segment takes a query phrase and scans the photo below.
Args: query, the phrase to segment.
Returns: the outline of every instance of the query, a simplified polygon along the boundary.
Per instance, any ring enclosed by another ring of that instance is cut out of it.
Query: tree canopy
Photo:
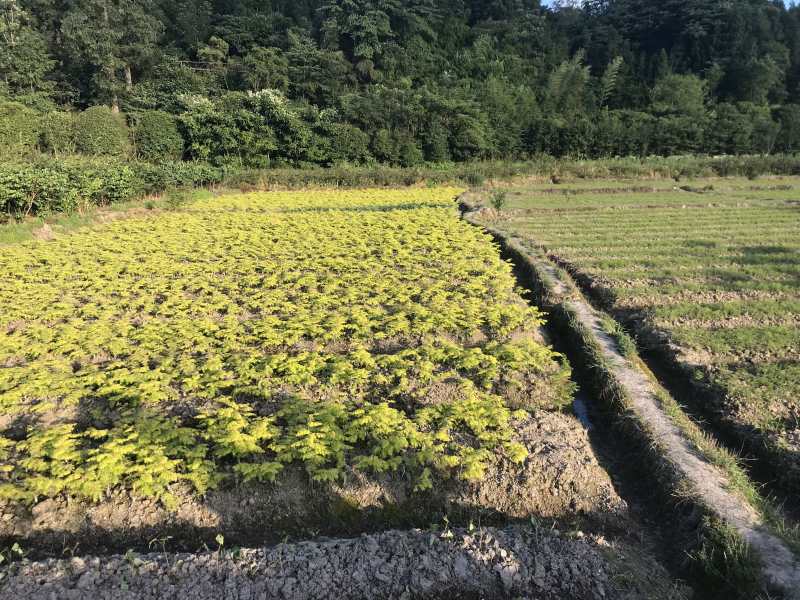
[[[317,133],[365,144],[371,157],[398,163],[496,156],[514,157],[543,151],[558,155],[699,151],[800,150],[797,116],[800,93],[800,8],[774,0],[592,0],[543,4],[535,0],[77,0],[0,0],[0,97],[39,110],[84,109],[100,103],[133,116],[142,111],[163,111],[177,118],[187,139],[187,152],[204,156],[218,147],[226,158],[233,152],[222,133],[212,144],[213,131],[200,134],[203,114],[217,123],[241,121],[244,109],[273,121],[245,127],[254,137],[270,131],[260,145],[288,144],[279,132],[288,127],[311,145]],[[280,98],[292,119],[276,123],[274,109],[265,110],[264,98]]]

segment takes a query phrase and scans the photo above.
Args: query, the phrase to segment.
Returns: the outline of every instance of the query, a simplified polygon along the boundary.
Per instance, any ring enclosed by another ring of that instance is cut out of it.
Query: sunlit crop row
[[[273,480],[286,463],[301,462],[315,480],[336,480],[347,466],[377,472],[405,468],[424,489],[434,473],[478,479],[495,451],[521,461],[526,451],[513,440],[512,411],[500,395],[509,388],[552,387],[548,398],[569,399],[569,382],[556,354],[523,334],[540,324],[540,314],[519,300],[510,270],[488,238],[456,217],[453,189],[440,190],[282,193],[223,197],[147,218],[125,219],[50,241],[6,247],[0,259],[0,335],[0,414],[8,426],[0,443],[0,458],[6,464],[2,495],[21,500],[66,493],[98,500],[117,485],[167,500],[173,483],[186,479],[201,493],[231,478]]]

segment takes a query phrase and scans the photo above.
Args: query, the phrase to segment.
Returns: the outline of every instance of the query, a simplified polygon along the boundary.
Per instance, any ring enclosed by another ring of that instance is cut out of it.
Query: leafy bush
[[[190,190],[183,188],[167,189],[164,195],[164,201],[167,208],[171,210],[175,210],[188,203],[192,197]]]
[[[157,193],[167,189],[176,188],[186,188],[218,183],[222,180],[223,173],[221,169],[205,163],[190,161],[180,162],[144,163],[135,163],[136,170],[143,183],[144,191],[148,193]]]
[[[185,98],[186,111],[180,116],[181,127],[187,143],[187,150],[190,156],[199,160],[207,160],[219,165],[223,164],[256,167],[267,167],[276,162],[293,164],[305,159],[310,142],[311,132],[309,127],[281,93],[275,90],[266,90],[256,93],[229,92],[217,101],[202,97]]]
[[[502,190],[493,192],[491,199],[491,203],[494,208],[499,211],[503,210],[507,202],[507,198],[508,194],[505,190]]]
[[[0,165],[0,212],[16,217],[60,211],[74,210],[81,205],[100,205],[134,199],[146,193],[157,193],[169,188],[198,186],[220,181],[223,175],[220,170],[201,163],[168,163],[156,164],[110,160],[91,160],[81,159],[59,160],[51,159],[29,164],[12,164]]]
[[[0,165],[0,212],[18,217],[47,212],[72,210],[77,206],[79,195],[77,190],[71,181],[68,173],[61,169],[37,164],[20,166]]]
[[[94,106],[78,114],[76,118],[76,147],[82,153],[94,156],[123,156],[129,153],[130,147],[129,131],[123,117],[104,106]]]
[[[77,148],[76,141],[76,119],[74,114],[66,111],[53,111],[44,115],[41,120],[41,130],[40,141],[43,150],[51,153],[57,156],[62,155],[75,153]]]
[[[35,149],[38,141],[40,122],[38,114],[31,109],[19,103],[0,100],[0,154],[6,154],[10,156],[17,156],[30,153]]]
[[[0,168],[0,210],[16,217],[77,209],[80,203],[97,205],[131,199],[143,193],[142,183],[132,166],[123,163],[94,161],[62,162],[56,161],[43,161],[28,165],[5,165]]]
[[[162,111],[153,110],[142,113],[138,117],[134,133],[134,138],[136,153],[139,158],[150,161],[169,160],[177,160],[181,158],[184,150],[184,142],[177,125],[176,119],[171,115]]]
[[[111,161],[82,161],[73,163],[66,163],[65,169],[69,176],[71,186],[86,204],[101,205],[129,200],[141,195],[144,191],[142,181],[133,165]]]

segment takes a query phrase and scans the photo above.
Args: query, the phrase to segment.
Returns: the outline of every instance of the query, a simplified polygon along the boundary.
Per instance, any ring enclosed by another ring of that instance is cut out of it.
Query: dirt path
[[[559,278],[555,265],[549,261],[526,253],[529,260],[550,279],[551,292],[563,299],[567,308],[574,312],[580,324],[590,332],[618,382],[625,392],[637,417],[648,429],[677,473],[690,483],[700,500],[721,519],[733,527],[758,555],[763,563],[763,572],[768,586],[790,598],[800,598],[800,563],[785,543],[767,530],[757,512],[743,499],[731,490],[728,478],[722,471],[696,452],[689,440],[663,410],[656,395],[656,387],[650,378],[621,354],[614,339],[604,331],[599,314],[582,296],[578,298]],[[481,222],[466,214],[466,219],[481,227]]]

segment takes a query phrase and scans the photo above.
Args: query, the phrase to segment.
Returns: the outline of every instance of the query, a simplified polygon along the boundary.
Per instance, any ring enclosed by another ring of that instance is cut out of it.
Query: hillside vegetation
[[[800,9],[765,0],[710,2],[703,0],[602,0],[542,7],[538,0],[303,0],[299,2],[202,0],[81,0],[65,3],[48,0],[2,0],[0,8],[0,148],[12,158],[38,152],[56,155],[133,156],[150,161],[185,158],[252,167],[377,162],[400,165],[493,158],[522,158],[539,153],[591,157],[701,152],[712,154],[794,152],[800,149]]]

